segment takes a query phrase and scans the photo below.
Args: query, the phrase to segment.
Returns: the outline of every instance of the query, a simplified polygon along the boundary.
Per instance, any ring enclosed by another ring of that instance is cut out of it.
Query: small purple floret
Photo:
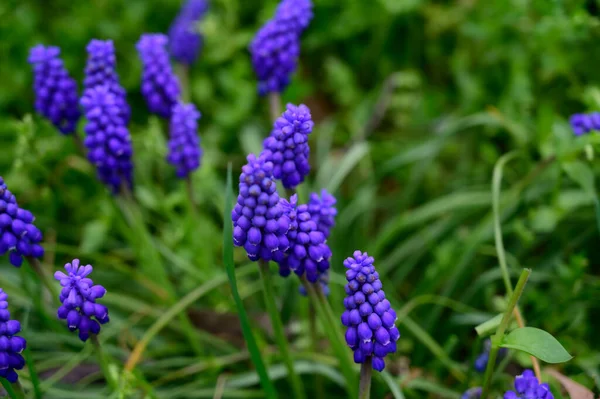
[[[100,325],[109,322],[108,309],[106,306],[96,303],[96,300],[101,298],[106,294],[106,289],[100,285],[93,285],[93,281],[88,277],[93,270],[92,265],[80,266],[79,259],[75,259],[70,263],[65,264],[66,273],[59,271],[55,272],[54,278],[59,281],[62,288],[60,295],[60,300],[62,304],[58,309],[57,315],[59,319],[66,320],[68,328],[72,331],[79,330],[79,337],[82,341],[86,341],[92,334],[99,334],[101,328]]]
[[[515,377],[514,385],[515,391],[507,391],[504,395],[504,399],[554,399],[553,395],[550,391],[549,385],[545,383],[540,384],[532,370],[525,370],[522,374]]]
[[[587,114],[575,114],[571,116],[570,120],[570,124],[572,128],[575,135],[578,136],[586,134],[594,130],[600,132],[600,112],[594,112]]]
[[[26,362],[21,354],[26,347],[26,339],[17,335],[21,330],[20,322],[16,320],[10,320],[10,313],[8,309],[8,295],[0,288],[0,377],[5,378],[11,383],[15,383],[19,378],[15,370],[22,370]]]
[[[479,399],[481,395],[482,391],[482,387],[473,387],[475,388],[471,388],[462,394],[461,399]]]
[[[186,104],[178,103],[173,108],[170,124],[169,152],[166,160],[176,168],[176,173],[179,178],[185,178],[200,166],[200,160],[202,155],[202,151],[200,147],[200,139],[198,135],[198,121],[201,117],[201,113],[196,108],[193,104]]]
[[[46,118],[64,134],[71,134],[75,131],[77,123],[81,114],[78,107],[78,93],[76,81],[70,77],[60,57],[60,48],[52,46],[45,46],[40,44],[30,50],[28,61],[33,67],[34,74],[35,110]]]
[[[326,238],[329,238],[331,231],[335,224],[335,218],[337,215],[337,210],[335,206],[337,201],[335,197],[327,192],[327,190],[322,189],[320,197],[317,193],[311,193],[310,196],[308,206],[312,219],[317,225],[318,230],[322,232]]]
[[[384,358],[387,354],[396,352],[396,342],[399,338],[400,334],[396,326],[396,313],[391,307],[390,302],[386,299],[379,276],[374,266],[374,258],[369,256],[366,252],[355,251],[352,257],[347,258],[344,262],[344,266],[348,269],[345,274],[348,282],[345,287],[347,296],[344,300],[344,305],[346,309],[341,318],[342,324],[347,327],[345,338],[348,345],[354,352],[354,362],[363,364],[368,358],[372,358],[372,367],[378,371],[382,371],[385,366]]]
[[[169,50],[173,58],[182,64],[191,65],[197,58],[201,50],[203,42],[202,37],[197,30],[197,24],[208,9],[208,4],[206,0],[187,0],[186,4],[181,8],[180,12],[173,22],[169,30]]]

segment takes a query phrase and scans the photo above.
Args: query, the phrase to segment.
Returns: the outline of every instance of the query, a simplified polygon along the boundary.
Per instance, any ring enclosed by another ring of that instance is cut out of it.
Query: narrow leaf
[[[500,346],[506,348],[515,349],[520,350],[536,357],[539,359],[548,363],[562,363],[570,360],[572,357],[556,339],[550,334],[543,330],[531,327],[525,327],[514,330],[505,336]]]
[[[476,333],[477,331],[478,336],[482,337],[487,337],[495,332],[502,319],[503,314],[499,314],[494,317],[482,323],[475,327]]]

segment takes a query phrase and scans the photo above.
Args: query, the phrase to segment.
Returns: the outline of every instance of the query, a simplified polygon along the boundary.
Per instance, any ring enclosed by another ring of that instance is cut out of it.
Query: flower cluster
[[[15,335],[21,331],[21,326],[19,321],[15,320],[10,320],[10,313],[8,309],[8,295],[0,288],[0,377],[5,378],[12,384],[18,380],[18,376],[15,370],[20,370],[25,366],[25,361],[21,353],[26,347],[26,340],[22,337]]]
[[[168,38],[162,34],[143,34],[137,44],[136,47],[143,65],[143,71],[141,87],[141,91],[146,100],[150,111],[162,117],[169,118],[171,114],[172,108],[177,102],[180,94],[180,88],[178,80],[172,70],[169,60],[169,56],[166,49]]]
[[[193,104],[184,104],[178,103],[173,108],[170,124],[169,152],[167,159],[177,170],[177,176],[181,178],[187,177],[190,173],[198,168],[200,164],[200,159],[202,155],[202,151],[200,147],[200,140],[197,132],[199,119],[202,115]]]
[[[111,189],[113,193],[118,193],[124,187],[132,188],[132,172],[133,168],[131,139],[122,113],[116,99],[109,86],[97,86],[86,90],[81,100],[87,120],[85,128],[86,136],[84,143],[88,150],[87,156],[89,161],[96,166],[98,176],[101,181]]]
[[[481,397],[482,389],[481,387],[476,387],[468,389],[466,392],[464,392],[460,399],[478,399]]]
[[[312,120],[309,108],[302,104],[298,106],[291,104],[287,104],[285,112],[275,121],[273,129],[269,137],[265,139],[263,144],[265,156],[272,162],[274,166],[273,173],[274,177],[282,180],[284,187],[292,189],[302,182],[310,170],[310,165],[308,160],[310,152],[308,141],[308,136],[312,131],[314,124]]]
[[[329,238],[331,230],[335,224],[335,218],[337,214],[337,210],[335,206],[336,202],[337,202],[335,197],[327,192],[327,190],[322,189],[320,197],[317,193],[311,193],[309,198],[308,209],[311,215],[312,219],[317,225],[318,230],[324,234],[326,238]]]
[[[395,325],[396,319],[396,313],[391,307],[390,302],[386,299],[379,276],[374,267],[374,258],[355,250],[353,257],[346,258],[343,265],[347,268],[346,277],[348,282],[345,287],[347,296],[344,300],[345,311],[341,318],[343,325],[347,327],[345,336],[347,344],[354,352],[354,362],[362,363],[372,356],[372,366],[375,370],[382,371],[385,366],[384,358],[387,354],[396,352],[396,342],[401,335]]]
[[[587,114],[575,114],[571,116],[570,121],[571,126],[575,135],[579,136],[588,133],[593,130],[600,131],[600,113],[598,112]]]
[[[59,308],[57,313],[59,319],[66,320],[69,330],[74,331],[79,330],[79,337],[82,341],[86,341],[91,334],[98,334],[100,330],[100,324],[104,324],[109,321],[108,310],[106,306],[96,303],[96,300],[103,297],[106,292],[105,288],[100,285],[93,285],[93,281],[88,277],[93,270],[92,265],[80,266],[79,259],[74,259],[72,262],[65,265],[66,274],[60,271],[55,272],[54,278],[59,281],[62,288],[60,295],[60,300],[62,304]]]
[[[317,224],[312,220],[307,204],[297,205],[297,195],[293,195],[289,202],[283,199],[280,201],[289,219],[289,228],[287,236],[289,243],[289,248],[287,252],[287,256],[279,263],[280,267],[280,274],[285,277],[293,271],[300,276],[305,275],[308,281],[312,283],[316,283],[321,275],[329,269],[329,260],[331,256],[331,251],[329,247],[326,243],[325,235],[317,229]]]
[[[272,92],[281,92],[288,86],[291,74],[295,71],[300,51],[300,35],[312,18],[312,3],[308,0],[284,0],[279,6],[274,18],[268,21],[257,33],[251,43],[249,48],[254,69],[258,79],[258,93],[262,95]]]
[[[116,60],[114,44],[112,40],[102,40],[92,39],[87,46],[88,57],[85,69],[84,86],[84,91],[98,86],[105,85],[114,96],[116,105],[119,109],[120,113],[126,124],[127,124],[130,118],[130,108],[126,100],[126,92],[119,82],[119,78],[116,71]]]
[[[550,391],[548,384],[544,383],[540,384],[534,374],[531,370],[525,370],[522,374],[515,377],[514,385],[515,391],[507,391],[504,395],[504,399],[554,399],[553,395]]]
[[[75,131],[77,122],[80,116],[80,112],[78,108],[78,93],[76,81],[70,77],[62,61],[59,57],[60,51],[59,47],[38,45],[30,50],[28,61],[33,67],[34,74],[35,110],[48,119],[64,134],[70,134]]]
[[[200,52],[202,45],[202,37],[197,31],[196,25],[208,9],[208,4],[206,0],[188,0],[182,8],[169,29],[169,50],[173,58],[179,62],[190,66],[197,58]]]
[[[488,339],[484,341],[484,346],[483,351],[476,359],[474,363],[474,367],[477,372],[483,373],[486,369],[489,358],[489,356],[491,349],[491,341],[492,340]],[[504,348],[500,348],[497,354],[497,362],[501,360],[508,353],[508,349]]]
[[[243,166],[239,181],[239,192],[237,203],[232,211],[232,219],[234,224],[233,239],[235,245],[244,247],[250,260],[255,261],[262,259],[266,261],[273,260],[279,262],[283,260],[285,251],[289,248],[289,242],[286,235],[291,221],[285,213],[278,194],[273,176],[273,164],[262,155],[257,158],[254,154],[250,154],[247,158],[248,163]]]
[[[19,207],[15,197],[8,189],[2,177],[0,177],[0,255],[5,255],[8,251],[10,263],[14,266],[20,267],[23,261],[23,257],[41,257],[44,253],[44,249],[39,244],[42,239],[42,234],[38,228],[33,224],[34,218],[32,213]]]

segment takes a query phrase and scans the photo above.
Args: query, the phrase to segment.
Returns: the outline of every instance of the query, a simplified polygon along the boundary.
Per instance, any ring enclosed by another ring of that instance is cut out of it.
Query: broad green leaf
[[[543,330],[531,327],[525,327],[514,330],[505,336],[500,346],[506,348],[515,349],[523,351],[538,358],[539,359],[548,363],[562,363],[570,360],[572,357],[556,339],[550,334]]]

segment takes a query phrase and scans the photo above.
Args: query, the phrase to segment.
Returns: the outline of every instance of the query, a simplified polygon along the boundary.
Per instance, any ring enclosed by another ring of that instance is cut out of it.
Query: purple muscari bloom
[[[492,340],[488,339],[484,341],[484,347],[483,351],[476,359],[474,363],[474,367],[477,372],[483,373],[486,369],[489,358],[491,347],[491,341]],[[498,362],[508,353],[508,349],[504,348],[500,348],[498,352],[496,361]]]
[[[95,87],[105,85],[115,97],[115,102],[119,109],[125,122],[128,123],[130,116],[130,108],[126,100],[126,92],[119,82],[119,78],[116,71],[116,60],[114,44],[112,40],[102,40],[92,39],[87,46],[88,57],[85,69],[84,87],[84,91]]]
[[[482,387],[473,387],[475,388],[471,388],[462,394],[461,399],[479,399],[481,395],[482,391]]]
[[[98,334],[100,331],[100,324],[104,324],[109,321],[108,310],[106,306],[96,303],[96,300],[103,297],[106,293],[106,289],[100,285],[93,285],[93,281],[88,277],[93,270],[92,265],[80,266],[79,259],[75,259],[64,266],[67,273],[60,271],[55,272],[54,278],[59,281],[62,288],[60,295],[60,300],[62,304],[58,309],[57,315],[59,319],[66,320],[69,330],[74,331],[79,330],[79,337],[82,341],[86,341],[91,334]]]
[[[343,265],[347,268],[346,277],[348,282],[345,287],[347,296],[344,300],[344,305],[346,309],[341,318],[342,322],[347,328],[345,337],[348,345],[354,352],[354,362],[363,363],[367,358],[372,357],[372,366],[375,370],[382,371],[385,366],[384,358],[387,354],[396,352],[396,342],[401,335],[395,325],[396,319],[396,314],[385,297],[381,282],[373,264],[374,258],[355,250],[353,257],[346,258]]]
[[[326,242],[325,235],[317,229],[317,224],[312,220],[307,204],[297,205],[297,195],[293,195],[289,202],[283,198],[281,202],[290,221],[289,229],[287,236],[289,243],[289,248],[284,259],[279,262],[281,276],[288,276],[292,270],[299,276],[306,275],[307,280],[312,283],[319,281],[320,276],[328,270],[330,265],[329,261],[332,254],[330,249]]]
[[[254,69],[258,79],[258,90],[260,95],[264,95],[270,92],[282,92],[289,84],[291,74],[295,71],[300,51],[300,35],[312,18],[312,3],[308,0],[283,0],[278,7],[275,17],[267,22],[257,33],[251,43],[249,48]]]
[[[600,131],[600,112],[593,112],[595,113],[583,114],[575,114],[571,116],[570,121],[571,126],[575,135],[578,136],[588,133],[593,130]]]
[[[336,198],[324,189],[322,189],[320,198],[317,193],[311,193],[308,205],[309,211],[313,220],[317,225],[318,230],[324,234],[326,238],[329,238],[331,229],[335,226],[335,218],[337,214],[337,209],[335,208]]]
[[[10,320],[10,313],[8,309],[8,295],[0,288],[0,377],[5,378],[11,383],[15,383],[19,378],[15,370],[20,370],[25,366],[25,361],[21,353],[26,347],[26,340],[22,337],[15,335],[21,331],[21,326],[19,321],[15,320]]]
[[[9,261],[13,266],[20,267],[23,261],[23,257],[40,257],[44,255],[44,250],[40,244],[42,238],[42,234],[38,228],[33,224],[34,218],[32,213],[19,207],[15,197],[8,189],[2,177],[0,175],[0,255],[4,255],[9,252]]]
[[[516,391],[507,391],[502,398],[507,399],[554,399],[553,395],[550,391],[548,384],[544,383],[540,384],[534,374],[531,370],[525,370],[522,374],[515,377],[514,386]]]
[[[84,143],[88,150],[87,156],[89,161],[96,166],[98,178],[116,194],[124,187],[132,188],[132,148],[130,135],[117,101],[109,86],[98,86],[86,90],[81,100],[87,120],[85,128],[86,136]]]
[[[308,160],[310,152],[308,141],[308,136],[312,131],[314,124],[312,120],[309,108],[302,104],[298,106],[291,104],[287,104],[285,112],[275,121],[273,129],[270,136],[265,139],[263,144],[265,156],[272,162],[274,166],[273,173],[274,177],[282,180],[284,187],[292,189],[302,182],[310,170],[310,165]]]
[[[178,103],[173,108],[170,124],[169,152],[167,159],[177,170],[177,177],[184,178],[199,167],[202,154],[200,146],[200,141],[197,130],[198,124],[201,114],[193,104],[186,104]]]
[[[141,91],[146,100],[150,111],[166,118],[170,117],[172,108],[177,103],[180,93],[179,81],[173,72],[169,60],[169,56],[166,49],[168,41],[167,36],[160,34],[143,34],[138,42],[136,46],[143,65],[143,71],[141,87]]]
[[[285,212],[276,188],[276,183],[273,177],[273,164],[266,159],[262,154],[257,158],[253,153],[247,156],[248,163],[243,166],[239,181],[239,192],[237,203],[232,211],[232,220],[234,225],[233,238],[235,246],[243,246],[247,253],[250,260],[255,261],[262,259],[266,261],[273,260],[279,262],[283,260],[285,251],[289,248],[289,242],[286,235],[290,225],[289,217]]]
[[[64,134],[70,134],[75,131],[77,122],[80,116],[78,104],[77,82],[70,77],[62,61],[59,57],[60,51],[59,47],[50,46],[46,47],[40,44],[30,50],[28,61],[33,67],[34,74],[35,110],[48,119]]]
[[[173,22],[169,30],[169,50],[173,58],[182,64],[191,65],[197,58],[202,46],[202,37],[197,30],[196,24],[208,10],[208,4],[206,0],[187,0],[187,1],[176,18]]]

